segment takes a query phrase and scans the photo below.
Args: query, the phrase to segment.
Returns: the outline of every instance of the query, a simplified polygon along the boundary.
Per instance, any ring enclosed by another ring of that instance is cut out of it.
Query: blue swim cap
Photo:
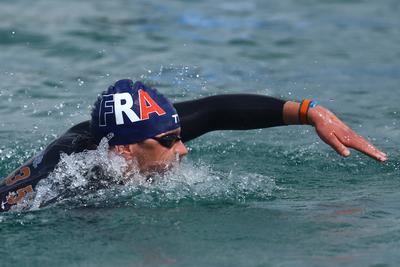
[[[149,87],[138,81],[134,83],[128,79],[124,79],[116,82],[114,86],[110,86],[107,91],[103,92],[94,105],[91,116],[91,127],[92,131],[97,138],[108,137],[110,145],[121,145],[137,143],[165,132],[173,130],[180,127],[178,114],[173,106],[166,97],[165,97],[156,90]]]

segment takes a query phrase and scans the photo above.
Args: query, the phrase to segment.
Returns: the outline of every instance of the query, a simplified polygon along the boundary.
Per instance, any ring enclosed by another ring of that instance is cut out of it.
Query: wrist
[[[292,101],[288,101],[284,104],[283,111],[283,120],[286,125],[295,125],[293,124],[302,125],[315,125],[314,121],[316,114],[315,109],[319,107],[314,105],[318,104],[314,101],[308,100],[309,101],[304,101],[300,103]]]
[[[332,120],[335,116],[334,114],[325,108],[319,105],[309,110],[308,116],[309,124],[315,127],[315,125],[320,123],[329,119]]]
[[[315,107],[311,109],[309,109],[307,116],[308,120],[308,124],[314,126],[315,126],[315,122],[318,117],[319,117],[320,111],[319,113],[320,106],[316,106],[318,107]]]
[[[309,114],[317,104],[317,102],[313,100],[307,99],[305,99],[301,102],[298,113],[299,123],[305,125],[303,124],[309,125],[313,125],[313,124],[309,119]]]
[[[300,103],[292,101],[286,101],[283,107],[283,120],[286,125],[290,125],[299,124],[298,114],[299,106],[300,108]]]

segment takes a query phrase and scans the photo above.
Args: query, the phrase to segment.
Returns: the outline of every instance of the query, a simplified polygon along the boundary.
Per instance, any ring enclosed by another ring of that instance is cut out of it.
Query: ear
[[[130,145],[115,145],[112,149],[115,153],[122,156],[127,159],[132,159],[133,157],[132,149],[131,149]]]

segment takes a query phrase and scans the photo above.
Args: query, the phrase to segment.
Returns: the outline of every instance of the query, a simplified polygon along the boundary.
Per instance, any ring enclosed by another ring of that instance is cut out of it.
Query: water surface
[[[342,159],[318,139],[311,127],[297,126],[248,131],[230,131],[209,133],[189,143],[190,152],[182,167],[152,186],[135,183],[71,199],[39,210],[0,214],[0,266],[7,266],[318,266],[398,266],[400,238],[399,148],[400,142],[398,92],[400,72],[400,37],[399,2],[394,0],[376,1],[260,1],[123,1],[19,1],[0,2],[0,178],[5,176],[73,125],[89,118],[90,109],[98,94],[118,79],[127,78],[144,81],[157,88],[175,102],[222,93],[260,93],[288,99],[314,98],[333,111],[354,129],[389,154],[389,162],[380,164],[354,151],[349,159]],[[66,171],[75,172],[72,162]]]

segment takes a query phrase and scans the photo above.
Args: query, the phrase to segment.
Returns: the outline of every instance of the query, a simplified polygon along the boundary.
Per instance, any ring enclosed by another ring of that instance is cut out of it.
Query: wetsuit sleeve
[[[176,103],[174,105],[180,118],[181,128],[181,133],[183,141],[189,141],[205,133],[216,130],[240,130],[264,128],[285,125],[283,121],[283,106],[286,101],[268,96],[245,94],[232,94],[228,95],[219,95],[188,101]]]

